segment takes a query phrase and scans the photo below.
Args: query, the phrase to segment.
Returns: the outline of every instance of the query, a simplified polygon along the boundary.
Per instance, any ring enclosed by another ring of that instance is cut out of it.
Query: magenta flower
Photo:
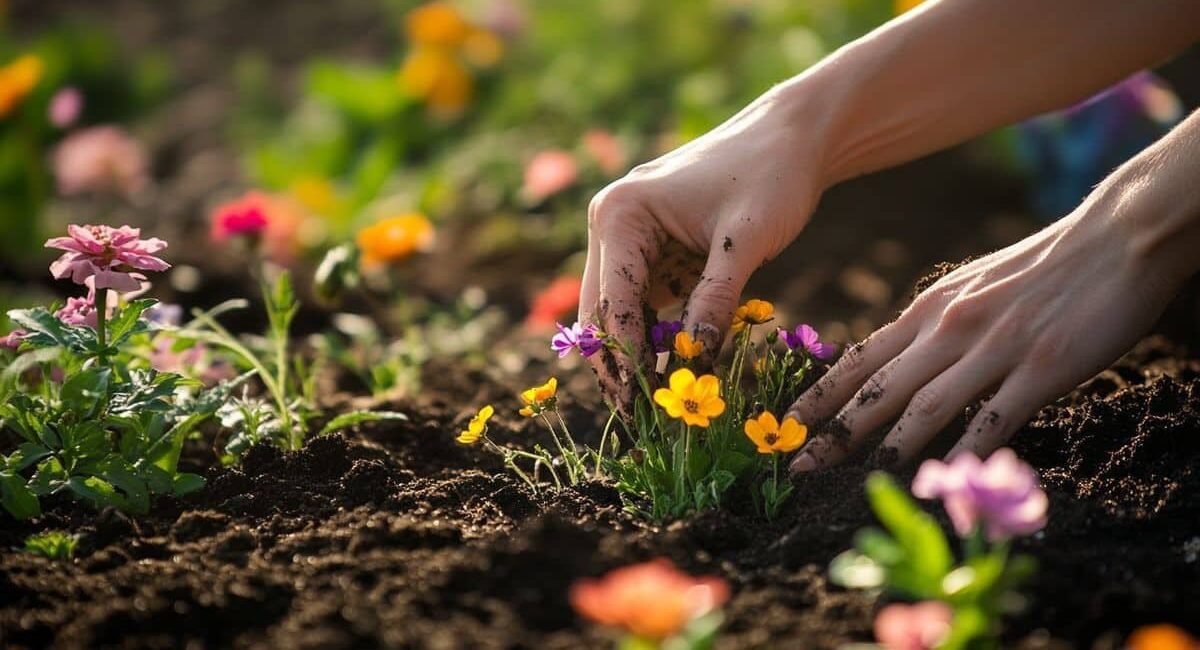
[[[584,357],[590,357],[602,348],[604,344],[597,327],[591,324],[584,326],[576,322],[569,327],[565,327],[557,323],[558,333],[553,336],[551,343],[551,348],[558,353],[559,359],[567,356],[571,351],[576,350]]]
[[[69,127],[76,122],[82,111],[84,102],[82,93],[72,85],[59,90],[53,95],[48,108],[48,116],[51,123],[56,127],[61,129]]]
[[[931,650],[943,642],[950,631],[953,614],[949,606],[939,601],[927,601],[914,604],[891,604],[881,609],[877,615],[874,624],[874,633],[879,644],[887,650]]]
[[[223,242],[237,236],[257,237],[262,235],[269,229],[268,205],[269,199],[265,194],[258,192],[250,192],[241,198],[221,205],[212,213],[210,236],[215,242]]]
[[[93,294],[89,293],[89,297],[72,297],[68,299],[64,307],[56,312],[55,316],[64,323],[71,326],[86,326],[94,329],[98,327],[97,311],[94,302]]]
[[[15,350],[19,348],[25,335],[28,334],[23,330],[17,329],[2,337],[0,337],[0,348]]]
[[[831,358],[836,351],[836,345],[820,342],[818,332],[808,324],[799,324],[793,332],[783,328],[778,328],[778,334],[787,347],[792,350],[802,349],[817,359],[824,360]]]
[[[49,267],[51,272],[56,279],[70,278],[73,282],[100,290],[110,288],[122,292],[138,291],[146,277],[134,270],[163,271],[170,268],[169,264],[154,255],[167,247],[167,243],[157,238],[141,239],[139,229],[124,226],[117,228],[101,225],[69,225],[68,230],[70,236],[49,239],[44,246],[67,251]]]
[[[960,453],[947,464],[932,458],[922,464],[912,484],[912,491],[915,496],[926,499],[940,498],[958,534],[965,537],[982,524],[989,540],[994,541],[1018,535],[1032,534],[1045,526],[1048,498],[1040,487],[1037,473],[1027,464],[1019,460],[1010,448],[995,451],[984,463],[969,452]]]
[[[138,193],[149,184],[147,156],[139,143],[117,126],[96,126],[77,131],[65,138],[54,153],[53,163],[59,191],[66,196],[88,192],[116,191],[129,196]]]
[[[651,338],[652,344],[656,353],[668,352],[673,350],[675,337],[683,328],[683,322],[676,320],[674,321],[660,321],[651,327]]]

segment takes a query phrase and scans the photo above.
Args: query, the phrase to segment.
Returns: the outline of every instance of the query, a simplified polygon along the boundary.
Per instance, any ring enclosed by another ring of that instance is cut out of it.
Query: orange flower
[[[703,342],[693,340],[687,332],[681,331],[676,334],[674,341],[674,346],[676,354],[681,358],[685,360],[690,360],[700,355],[703,350],[704,346]]]
[[[471,27],[458,10],[447,2],[435,1],[416,8],[405,17],[405,31],[410,40],[421,46],[451,49],[461,46],[470,35]]]
[[[655,402],[665,410],[670,417],[683,420],[689,426],[708,427],[711,419],[720,416],[725,410],[726,404],[720,397],[720,382],[714,375],[704,375],[697,378],[692,371],[685,368],[674,371],[668,381],[668,388],[658,388],[653,396]]]
[[[0,118],[7,116],[33,91],[42,77],[44,65],[39,57],[27,54],[20,57],[4,67],[0,67]]]
[[[460,113],[469,102],[473,94],[473,80],[464,66],[452,53],[437,48],[417,48],[407,56],[398,76],[398,82],[407,93],[424,101],[434,113],[449,117]]]
[[[767,301],[756,299],[752,299],[738,307],[734,314],[734,318],[731,327],[732,333],[737,334],[744,330],[747,326],[766,323],[774,318],[774,305]]]
[[[551,377],[545,384],[529,388],[521,393],[520,398],[524,405],[518,412],[525,417],[533,417],[540,414],[546,410],[554,408],[556,402],[557,388],[557,381],[556,377]]]
[[[1168,624],[1156,624],[1143,626],[1134,631],[1127,640],[1126,647],[1130,650],[1200,650],[1200,642],[1178,627]]]
[[[716,577],[693,578],[675,568],[668,560],[660,559],[614,570],[602,578],[580,580],[573,585],[570,592],[571,604],[580,615],[600,624],[623,629],[641,639],[658,642],[679,634],[692,621],[720,607],[729,597],[728,587],[724,581]]]
[[[434,231],[432,224],[423,214],[409,213],[385,219],[359,231],[356,237],[356,241],[363,255],[363,264],[367,266],[378,266],[388,263],[401,261],[418,251],[427,250],[433,241]]]
[[[781,426],[773,414],[769,412],[764,412],[756,418],[748,419],[744,425],[744,431],[746,435],[756,446],[758,453],[763,454],[786,453],[796,450],[803,445],[807,438],[807,427],[792,417],[786,418]]]
[[[581,277],[571,275],[565,275],[556,279],[548,286],[534,297],[531,303],[529,314],[525,321],[525,327],[531,331],[552,330],[556,322],[577,309],[582,285]]]

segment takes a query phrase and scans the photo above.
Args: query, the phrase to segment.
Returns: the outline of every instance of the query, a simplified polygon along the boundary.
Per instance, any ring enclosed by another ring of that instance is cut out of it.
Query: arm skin
[[[843,48],[806,72],[773,88],[716,129],[674,151],[642,165],[598,194],[589,207],[589,242],[579,318],[631,344],[640,360],[605,351],[591,358],[605,392],[626,410],[633,397],[633,363],[649,364],[651,356],[646,340],[648,310],[685,298],[684,325],[704,345],[708,362],[719,348],[750,273],[788,246],[805,226],[823,191],[835,183],[927,154],[1016,119],[1066,105],[1181,50],[1200,35],[1200,2],[1181,0],[934,0]],[[804,396],[795,408],[810,422],[829,417],[838,405]],[[903,389],[911,396],[920,386]]]

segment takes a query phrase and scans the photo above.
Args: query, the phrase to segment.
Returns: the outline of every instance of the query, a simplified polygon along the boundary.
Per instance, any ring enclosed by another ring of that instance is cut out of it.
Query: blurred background
[[[575,312],[589,198],[634,165],[677,147],[718,124],[774,83],[804,70],[830,52],[918,3],[877,0],[342,0],[336,3],[275,0],[10,0],[0,8],[0,312],[63,295],[45,268],[54,255],[41,244],[70,223],[130,224],[171,243],[166,256],[175,266],[151,295],[189,308],[256,294],[260,262],[294,270],[306,303],[299,325],[316,352],[346,368],[344,388],[381,394],[415,391],[427,364],[440,359],[503,372],[520,372],[534,357],[549,358],[545,333]],[[1011,243],[1066,212],[1109,170],[1156,138],[1200,102],[1200,59],[1194,51],[1156,71],[1145,71],[1084,104],[999,131],[951,151],[840,186],[828,194],[799,242],[755,277],[747,293],[775,300],[786,321],[811,321],[827,340],[847,341],[864,337],[905,302],[913,282],[937,262],[954,261]],[[1173,308],[1181,340],[1194,341],[1197,304],[1193,292]],[[244,331],[260,325],[251,309],[232,324]]]

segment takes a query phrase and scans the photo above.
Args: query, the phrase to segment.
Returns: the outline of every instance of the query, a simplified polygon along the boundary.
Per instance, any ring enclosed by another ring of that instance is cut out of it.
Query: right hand
[[[633,363],[652,368],[653,354],[647,341],[648,319],[656,310],[685,299],[684,328],[705,345],[700,366],[710,365],[724,338],[749,275],[791,243],[806,224],[825,184],[818,140],[798,127],[817,123],[805,120],[786,98],[782,85],[764,95],[719,127],[680,148],[637,168],[599,193],[588,206],[589,244],[579,311],[580,322],[596,324],[606,333],[629,345],[638,358],[630,359],[608,348],[590,358],[605,392],[628,415],[637,386]]]

